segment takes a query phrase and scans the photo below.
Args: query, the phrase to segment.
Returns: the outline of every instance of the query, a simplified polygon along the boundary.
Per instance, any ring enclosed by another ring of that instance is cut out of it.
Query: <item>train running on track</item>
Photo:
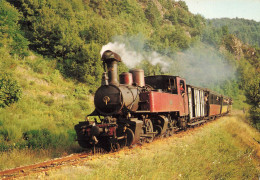
[[[169,136],[180,130],[186,130],[187,128],[197,126],[215,118],[230,113],[232,106],[232,99],[228,97],[218,94],[208,89],[187,85],[185,79],[177,76],[163,75],[159,75],[144,77],[144,71],[141,69],[134,69],[129,72],[122,73],[119,77],[120,81],[118,83],[118,77],[117,66],[121,59],[119,55],[107,49],[103,54],[101,60],[103,61],[104,71],[102,78],[102,86],[96,91],[94,99],[95,109],[91,114],[86,117],[86,121],[80,122],[75,127],[78,142],[81,147],[86,148],[101,147],[108,151],[115,150],[123,146],[130,146],[137,143],[150,142],[156,137],[165,136]],[[90,117],[94,117],[95,121],[89,121]]]

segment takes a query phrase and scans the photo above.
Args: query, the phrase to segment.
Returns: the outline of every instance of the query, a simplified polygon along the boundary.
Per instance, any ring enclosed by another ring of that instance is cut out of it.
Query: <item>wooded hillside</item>
[[[85,115],[93,110],[91,97],[100,83],[103,70],[100,55],[101,48],[109,43],[122,43],[127,50],[143,55],[140,61],[136,66],[144,69],[146,74],[169,74],[182,76],[191,84],[209,88],[232,97],[237,108],[245,108],[250,111],[253,124],[260,129],[260,89],[259,85],[260,77],[260,54],[259,47],[244,44],[228,26],[215,27],[206,23],[206,19],[201,16],[190,13],[184,1],[160,0],[127,0],[123,1],[111,0],[10,0],[1,0],[0,5],[0,66],[1,70],[0,79],[0,150],[29,147],[34,148],[59,148],[73,144],[75,134],[72,126],[83,119]],[[129,67],[122,63],[120,67],[120,72],[127,71]],[[156,55],[156,61],[152,62],[149,55]],[[253,32],[259,32],[257,28]]]
[[[253,46],[255,45],[259,47],[260,45],[260,33],[259,35],[260,27],[260,22],[257,22],[253,20],[249,20],[241,18],[230,19],[228,18],[221,18],[219,19],[214,19],[208,20],[208,23],[217,28],[219,28],[225,26],[228,28],[229,32],[233,34],[240,39],[245,43],[247,43]]]

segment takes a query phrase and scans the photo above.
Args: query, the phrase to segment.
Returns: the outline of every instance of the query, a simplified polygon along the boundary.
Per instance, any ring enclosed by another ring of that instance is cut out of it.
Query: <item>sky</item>
[[[189,11],[193,13],[194,14],[200,14],[204,17],[208,19],[217,18],[222,18],[226,17],[231,18],[237,18],[235,17],[253,20],[260,22],[260,0],[184,0],[188,6],[189,7]]]

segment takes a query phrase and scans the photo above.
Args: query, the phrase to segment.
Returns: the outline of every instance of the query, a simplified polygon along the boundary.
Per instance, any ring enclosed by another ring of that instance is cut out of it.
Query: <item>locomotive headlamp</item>
[[[106,106],[107,104],[110,100],[111,99],[107,96],[106,95],[103,99],[103,101],[105,102]]]

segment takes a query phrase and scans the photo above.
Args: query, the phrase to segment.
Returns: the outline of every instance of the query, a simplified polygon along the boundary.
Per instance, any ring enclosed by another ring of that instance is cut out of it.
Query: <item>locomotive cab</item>
[[[145,82],[154,89],[152,91],[146,92],[140,94],[140,103],[139,101],[140,107],[139,111],[159,112],[163,113],[168,112],[175,112],[181,116],[186,116],[188,113],[188,102],[186,90],[186,85],[185,80],[177,76],[161,75],[157,76],[151,76],[145,77]],[[183,89],[181,91],[181,84],[183,85]]]
[[[149,76],[145,77],[145,80],[146,84],[150,85],[154,90],[155,91],[160,91],[173,94],[177,94],[178,92],[177,85],[177,81],[176,76],[171,76],[162,75],[158,76]]]

